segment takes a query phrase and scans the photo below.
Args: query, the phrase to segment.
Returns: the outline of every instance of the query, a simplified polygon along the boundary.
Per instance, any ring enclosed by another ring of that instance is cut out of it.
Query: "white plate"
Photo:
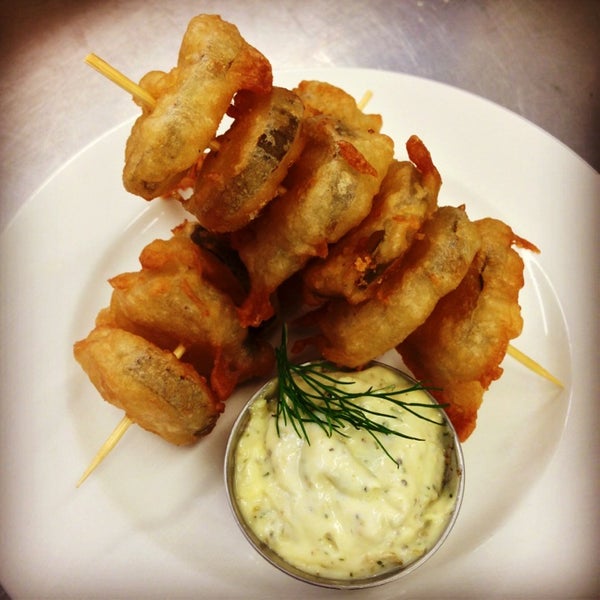
[[[333,593],[290,580],[257,557],[234,524],[225,499],[222,464],[228,431],[248,394],[259,384],[247,385],[232,397],[214,432],[192,449],[176,448],[137,428],[131,428],[117,448],[81,488],[74,488],[79,476],[122,414],[102,400],[72,358],[72,343],[88,334],[97,311],[109,302],[107,277],[137,268],[140,249],[154,237],[164,237],[185,215],[177,206],[159,200],[149,204],[124,192],[120,180],[124,144],[130,122],[105,134],[68,162],[23,208],[1,237],[2,288],[1,461],[0,580],[12,597],[95,598],[207,597],[214,598],[327,598]],[[428,564],[407,579],[372,591],[364,597],[487,595],[523,592],[544,597],[591,588],[595,557],[574,555],[577,548],[595,550],[594,535],[584,527],[596,475],[585,455],[598,447],[596,417],[588,408],[593,400],[593,341],[596,319],[597,277],[593,220],[598,202],[598,176],[588,165],[550,136],[515,115],[481,99],[437,83],[386,72],[338,69],[279,73],[275,82],[292,88],[302,78],[328,80],[360,98],[367,89],[375,92],[367,110],[383,114],[385,131],[396,140],[397,156],[405,157],[404,143],[413,132],[423,138],[444,178],[440,204],[465,204],[472,219],[487,215],[501,218],[544,251],[540,256],[526,255],[526,284],[521,296],[526,327],[515,345],[535,358],[566,383],[563,391],[506,358],[504,375],[487,394],[475,434],[464,445],[468,486],[462,512],[449,541]],[[578,250],[574,252],[573,232],[577,231]],[[557,492],[564,493],[563,504],[556,501]],[[385,359],[400,363],[392,352]]]

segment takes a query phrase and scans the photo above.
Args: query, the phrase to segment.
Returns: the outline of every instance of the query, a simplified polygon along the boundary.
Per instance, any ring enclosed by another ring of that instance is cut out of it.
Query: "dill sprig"
[[[390,428],[378,421],[370,419],[374,416],[395,419],[397,415],[368,409],[356,402],[363,397],[371,397],[384,399],[422,419],[438,425],[444,425],[443,421],[437,421],[421,414],[417,408],[438,409],[438,405],[427,403],[407,402],[398,398],[413,391],[426,389],[422,384],[417,382],[407,388],[395,389],[391,386],[376,389],[371,387],[364,391],[353,392],[347,387],[353,385],[352,381],[336,379],[326,371],[332,368],[325,360],[298,365],[290,362],[287,352],[287,328],[283,326],[280,346],[275,350],[278,379],[276,421],[276,431],[280,435],[279,423],[281,418],[285,425],[290,424],[298,435],[310,445],[310,440],[305,423],[315,423],[330,437],[335,433],[347,437],[343,430],[348,424],[357,429],[362,429],[371,436],[382,451],[395,463],[399,466],[398,461],[392,457],[381,440],[379,435],[391,435],[419,441],[423,440]]]

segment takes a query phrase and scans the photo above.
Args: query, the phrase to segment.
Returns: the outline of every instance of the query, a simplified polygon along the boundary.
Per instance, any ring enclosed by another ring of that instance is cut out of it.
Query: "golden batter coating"
[[[313,257],[327,255],[330,246],[364,219],[371,209],[373,199],[393,158],[393,141],[379,131],[382,119],[377,115],[365,115],[357,108],[355,100],[340,89],[324,84],[318,84],[318,88],[327,90],[327,97],[336,100],[328,106],[328,113],[319,114],[305,97],[304,90],[313,88],[307,82],[296,91],[310,111],[316,113],[305,120],[306,146],[284,182],[285,192],[266,207],[263,213],[246,228],[233,237],[233,243],[248,271],[251,285],[250,293],[240,312],[243,324],[256,325],[274,314],[269,297],[286,280],[301,269]]]
[[[112,325],[142,336],[163,348],[173,350],[181,343],[186,349],[185,360],[194,364],[198,371],[209,376],[211,386],[220,399],[226,399],[238,383],[258,375],[267,375],[273,364],[273,350],[267,342],[251,339],[247,329],[240,324],[234,297],[241,298],[242,290],[229,269],[209,251],[196,244],[192,239],[196,225],[187,221],[174,230],[174,235],[167,240],[155,240],[145,247],[140,255],[141,271],[124,273],[110,279],[113,291],[109,308],[101,312],[96,325]]]
[[[191,20],[182,41],[176,66],[169,72],[152,71],[141,79],[140,84],[157,101],[154,107],[142,106],[143,112],[134,125],[126,145],[123,181],[126,190],[148,200],[165,194],[175,188],[182,177],[199,159],[214,137],[235,93],[241,89],[264,95],[272,88],[272,73],[270,64],[265,57],[243,39],[235,26],[214,15],[199,15]]]
[[[235,121],[229,130],[216,139],[216,148],[208,154],[197,174],[193,195],[182,202],[186,209],[195,216],[203,227],[214,232],[228,232],[240,229],[256,217],[264,206],[277,196],[279,188],[291,165],[296,160],[303,148],[302,126],[304,107],[299,97],[291,91],[275,86],[269,95],[260,95],[241,92],[237,95],[234,108]]]
[[[83,340],[76,343],[74,347],[75,357],[105,400],[124,410],[130,419],[145,429],[157,434],[175,445],[190,445],[212,430],[223,408],[223,404],[216,399],[204,378],[199,375],[191,365],[179,361],[172,352],[161,349],[139,336],[114,327],[97,327]]]
[[[315,259],[303,272],[304,296],[308,304],[318,305],[330,298],[342,297],[354,305],[373,296],[382,280],[383,275],[389,266],[406,252],[423,223],[431,216],[437,207],[437,198],[441,183],[441,177],[432,162],[428,150],[417,136],[411,136],[407,143],[409,158],[414,162],[402,161],[393,161],[373,202],[372,210],[364,220],[337,243],[325,259]]]
[[[315,314],[313,318],[321,331],[315,340],[322,355],[327,359],[337,364],[348,367],[360,367],[396,346],[427,319],[440,299],[459,285],[481,244],[479,232],[462,209],[447,206],[439,208],[425,225],[405,256],[389,269],[376,295],[360,304],[352,305],[343,300],[333,300]]]
[[[515,235],[509,226],[496,219],[487,218],[474,222],[481,236],[482,245],[460,285],[440,301],[426,321],[397,347],[405,363],[417,378],[432,386],[432,393],[440,403],[448,405],[446,409],[461,439],[465,441],[475,428],[477,413],[484,393],[493,381],[499,378],[503,371],[500,366],[510,341],[521,333],[523,323],[518,300],[519,292],[523,285],[523,261],[512,245],[537,251],[530,243]]]

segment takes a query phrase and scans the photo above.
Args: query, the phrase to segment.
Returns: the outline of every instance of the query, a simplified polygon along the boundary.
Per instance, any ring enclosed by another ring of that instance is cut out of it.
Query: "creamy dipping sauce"
[[[380,435],[380,439],[397,464],[387,456],[366,431],[348,426],[344,429],[345,437],[335,433],[330,437],[315,423],[306,423],[310,444],[280,419],[278,433],[276,427],[276,403],[267,390],[251,404],[244,432],[240,435],[234,457],[233,492],[243,519],[259,540],[268,546],[288,563],[304,572],[332,579],[352,579],[363,578],[411,563],[425,554],[441,537],[455,510],[459,477],[448,478],[449,457],[453,449],[453,433],[445,422],[441,425],[424,420],[384,399],[365,396],[358,401],[364,408],[389,414],[397,418],[370,416],[374,420],[384,420],[387,426],[422,441],[391,435]],[[352,392],[385,387],[408,388],[414,383],[405,379],[395,370],[377,365],[356,373],[331,372],[334,379],[352,381]],[[399,397],[404,402],[433,403],[427,393],[417,390]],[[416,408],[420,413],[438,422],[444,421],[439,409]]]

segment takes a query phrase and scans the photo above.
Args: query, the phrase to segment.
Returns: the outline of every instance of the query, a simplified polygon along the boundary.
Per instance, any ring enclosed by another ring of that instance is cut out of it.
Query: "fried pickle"
[[[504,370],[500,366],[510,341],[521,333],[523,323],[518,300],[519,292],[523,285],[523,261],[513,246],[538,251],[533,245],[514,234],[510,227],[498,220],[487,218],[474,222],[481,236],[482,244],[465,277],[456,289],[441,299],[425,323],[405,339],[397,348],[407,366],[417,378],[432,386],[432,393],[440,403],[448,405],[446,410],[461,440],[466,440],[475,428],[478,410],[484,393],[493,381],[499,378]]]
[[[240,92],[236,98],[234,109],[235,120],[230,129],[216,140],[217,148],[209,153],[198,172],[193,195],[182,202],[185,208],[197,218],[200,224],[209,230],[219,232],[230,232],[241,228],[255,218],[263,207],[277,195],[278,189],[290,166],[300,154],[304,143],[301,134],[304,106],[299,97],[291,91],[275,86],[269,95],[259,95]]]
[[[313,84],[328,91],[328,98],[336,99],[328,108],[328,113],[319,113],[305,97],[306,91],[312,89],[313,82],[303,82],[296,91],[313,115],[305,119],[304,126],[307,141],[302,153],[291,169],[283,184],[286,190],[280,197],[269,203],[261,215],[242,231],[233,234],[232,241],[248,271],[250,280],[250,293],[239,314],[245,325],[256,325],[274,314],[269,296],[286,280],[301,269],[314,256],[327,256],[329,247],[365,218],[371,209],[372,201],[393,158],[393,140],[380,132],[381,119],[380,115],[365,115],[357,107],[353,98],[341,90],[327,84]]]
[[[192,241],[196,224],[187,222],[174,229],[172,238],[165,240],[155,240],[145,247],[140,255],[141,271],[124,273],[110,279],[113,291],[109,308],[99,314],[96,325],[112,325],[139,335],[163,348],[172,350],[182,343],[186,349],[185,360],[192,362],[199,372],[210,377],[210,385],[221,400],[227,398],[238,383],[255,376],[268,374],[273,364],[273,352],[271,346],[262,340],[254,339],[240,323],[234,298],[241,298],[243,293],[231,272],[214,254]]]
[[[214,15],[199,15],[191,20],[182,41],[176,66],[170,72],[152,71],[141,79],[140,86],[147,90],[157,102],[154,107],[142,106],[143,113],[135,122],[126,145],[123,181],[126,190],[147,199],[155,198],[172,190],[183,176],[198,160],[214,137],[235,93],[241,89],[260,94],[269,93],[272,87],[272,73],[269,61],[243,39],[235,26]]]
[[[447,206],[439,208],[424,226],[406,254],[389,269],[375,296],[358,305],[352,305],[344,300],[333,300],[313,314],[311,318],[321,331],[314,340],[323,357],[339,365],[355,368],[360,367],[401,343],[407,336],[426,320],[440,299],[459,285],[481,244],[479,232],[462,209]]]
[[[436,209],[438,193],[441,185],[441,178],[431,159],[428,150],[417,136],[411,136],[406,145],[411,161],[393,161],[374,200],[371,212],[359,225],[340,240],[325,259],[315,259],[303,272],[304,298],[308,304],[319,305],[329,298],[342,297],[352,304],[357,304],[374,295],[386,269],[406,252],[424,221],[428,219]]]
[[[223,408],[223,404],[215,397],[204,378],[199,375],[191,365],[179,361],[172,352],[163,350],[141,337],[121,329],[109,327],[97,327],[91,331],[87,338],[74,344],[74,356],[105,400],[123,410],[132,421],[176,445],[190,445],[212,430]]]

